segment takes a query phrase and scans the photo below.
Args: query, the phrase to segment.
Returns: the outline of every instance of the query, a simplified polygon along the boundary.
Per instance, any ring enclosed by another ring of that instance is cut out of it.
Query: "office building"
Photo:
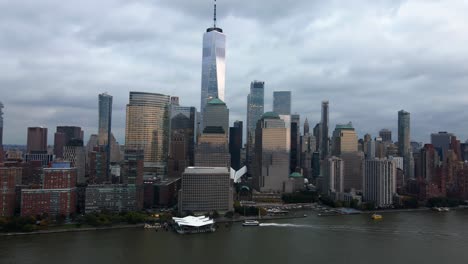
[[[241,164],[241,153],[243,138],[242,140],[243,126],[243,122],[241,121],[235,121],[233,127],[230,127],[229,136],[229,150],[231,158],[231,167],[237,171],[238,170],[242,167]]]
[[[2,163],[4,158],[3,147],[3,110],[4,106],[1,101],[0,104],[0,163]]]
[[[396,193],[396,175],[397,171],[396,164],[392,159],[369,159],[364,161],[363,193],[363,200],[366,202],[373,202],[377,208],[381,208],[390,207],[393,203],[393,198]]]
[[[203,122],[203,127],[202,125],[203,131],[207,127],[222,127],[222,128],[226,134],[229,133],[229,110],[224,102],[217,98],[209,100],[205,107],[205,110]]]
[[[136,211],[141,210],[143,206],[141,197],[142,193],[135,185],[119,184],[94,184],[92,185],[88,185],[86,189],[85,208],[85,212],[87,213],[106,211],[115,213]]]
[[[27,139],[27,153],[47,153],[47,128],[39,127],[30,127],[28,128]]]
[[[273,112],[277,113],[279,115],[291,115],[291,91],[274,91],[273,94]]]
[[[446,160],[448,150],[451,148],[452,139],[457,138],[451,133],[445,132],[432,133],[431,136],[431,143],[433,146],[437,151],[442,162]]]
[[[84,134],[80,127],[72,126],[57,126],[56,131],[54,135],[54,154],[55,154],[57,158],[63,158],[64,147],[69,145],[71,144],[75,144],[76,141],[79,140],[83,141],[84,137],[83,139]]]
[[[89,177],[88,182],[94,184],[98,184],[111,182],[110,175],[106,172],[108,171],[107,162],[108,158],[107,157],[107,153],[106,146],[95,146],[92,150],[87,152],[88,156],[88,173]]]
[[[138,92],[130,92],[129,99],[129,103],[126,108],[126,121],[125,142],[126,148],[136,150],[141,148],[144,152],[145,167],[148,166],[155,168],[157,174],[162,176],[166,175],[166,168],[169,149],[170,133],[170,96],[161,94]]]
[[[390,143],[394,142],[392,140],[392,132],[388,129],[383,129],[379,131],[379,136],[383,139],[381,140],[386,143]]]
[[[142,185],[143,181],[144,169],[144,151],[140,149],[134,150],[136,149],[126,149],[124,156],[124,163],[122,166],[122,170],[121,183],[124,184]]]
[[[233,211],[233,190],[231,184],[230,174],[228,168],[224,167],[188,167],[183,174],[181,180],[181,188],[179,192],[179,212],[211,212],[215,211],[222,212]]]
[[[296,114],[294,114],[290,116],[291,123],[290,121],[290,173],[296,172],[296,170],[300,170],[301,149],[300,134],[300,115]]]
[[[323,101],[322,103],[321,118],[321,143],[320,141],[321,147],[320,146],[321,159],[324,160],[329,154],[329,102],[327,101]]]
[[[354,128],[351,122],[347,124],[337,124],[333,133],[332,140],[332,155],[339,156],[343,153],[354,152],[358,152],[358,138]]]
[[[99,142],[98,142],[100,146],[105,146],[106,155],[104,176],[106,179],[109,178],[109,171],[111,159],[111,153],[113,145],[112,139],[113,139],[111,131],[112,121],[112,105],[113,97],[107,93],[103,93],[98,95],[99,104],[98,127],[98,136]]]
[[[15,167],[0,167],[0,217],[10,217],[14,215],[16,198],[16,185],[18,178],[21,179],[22,173],[22,169]]]
[[[228,139],[222,127],[206,127],[203,133],[200,137],[196,147],[195,154],[195,160],[194,165],[197,167],[223,167],[230,168],[230,157]]]
[[[344,166],[343,187],[345,192],[349,192],[352,189],[358,190],[362,190],[363,174],[363,167],[362,169],[364,158],[364,152],[347,152],[341,154],[340,158],[343,160]]]
[[[63,160],[71,163],[71,167],[77,168],[77,181],[80,185],[86,183],[86,152],[82,140],[71,140],[63,149]]]
[[[265,192],[283,192],[283,183],[288,180],[289,172],[289,156],[290,140],[287,126],[284,120],[280,119],[279,115],[273,112],[266,112],[257,123],[255,144],[254,161],[253,185],[258,191]]]
[[[200,105],[201,121],[203,122],[205,111],[205,107],[209,100],[216,98],[220,98],[221,102],[225,100],[225,74],[226,68],[225,64],[226,52],[226,36],[221,28],[217,27],[216,22],[216,3],[214,9],[214,26],[207,29],[203,36],[202,68],[201,87],[201,98]]]
[[[264,95],[265,83],[261,81],[253,81],[250,85],[250,92],[247,97],[247,116],[246,139],[246,164],[250,171],[252,167],[252,161],[254,152],[255,136],[255,131],[258,120],[260,119],[264,112]]]
[[[406,154],[410,152],[410,113],[403,110],[402,110],[398,112],[398,143],[399,153],[401,156],[405,156]]]
[[[340,158],[333,156],[326,160],[325,172],[323,184],[323,188],[322,189],[324,193],[330,195],[333,193],[342,193],[344,190],[344,161]]]
[[[316,151],[320,152],[322,144],[321,145],[322,139],[322,127],[321,123],[318,123],[314,126],[313,131],[313,136],[315,137],[316,141],[315,140],[316,145],[315,147]]]

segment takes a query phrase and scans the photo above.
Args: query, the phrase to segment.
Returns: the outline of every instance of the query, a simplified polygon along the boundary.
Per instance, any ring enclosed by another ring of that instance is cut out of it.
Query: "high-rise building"
[[[325,159],[329,154],[329,102],[327,101],[322,101],[321,120],[321,146],[320,150],[321,154],[321,159]]]
[[[405,156],[410,150],[410,113],[403,110],[402,110],[398,112],[398,143],[399,153],[401,156]]]
[[[442,161],[446,160],[448,150],[450,149],[452,140],[455,136],[451,133],[450,133],[443,131],[444,132],[432,133],[431,136],[431,143],[433,146],[437,151]]]
[[[28,127],[27,142],[27,153],[47,153],[47,128],[39,127]]]
[[[303,133],[304,135],[309,133],[310,131],[309,123],[307,117],[304,122]]]
[[[228,139],[222,127],[206,127],[203,132],[203,133],[199,138],[195,151],[195,161],[194,163],[196,167],[223,167],[230,168],[230,159],[229,146]]]
[[[256,189],[262,192],[282,192],[283,188],[284,182],[288,180],[289,172],[289,151],[290,145],[289,140],[288,129],[284,120],[280,119],[279,115],[273,112],[266,112],[257,123],[255,145],[253,182]]]
[[[194,156],[196,125],[196,111],[195,107],[187,107],[175,105],[171,105],[171,139],[168,163],[168,176],[171,178],[180,178],[186,167],[193,165],[194,160]]]
[[[406,179],[413,178],[414,176],[414,162],[410,142],[410,113],[403,110],[398,112],[398,147],[399,153],[404,159],[404,174]]]
[[[55,135],[54,136],[54,154],[55,154],[57,158],[63,158],[64,147],[69,145],[71,141],[74,141],[79,140],[83,141],[83,132],[80,127],[72,126],[57,126]]]
[[[274,91],[273,96],[273,112],[277,113],[279,115],[291,115],[291,91]]]
[[[205,107],[209,100],[214,98],[218,98],[223,101],[225,100],[225,78],[226,36],[221,28],[217,27],[216,22],[216,2],[214,8],[214,22],[213,27],[208,28],[204,34],[203,39],[202,66],[201,95],[200,110],[202,122],[203,122],[205,111]]]
[[[86,183],[86,153],[85,149],[81,140],[71,140],[63,149],[63,160],[70,162],[71,166],[72,167],[76,168],[77,172],[77,179],[76,179],[79,184],[83,184]]]
[[[322,144],[321,145],[322,139],[322,127],[321,123],[318,123],[314,126],[313,131],[313,137],[314,135],[316,142],[315,140],[316,145],[315,148],[317,152],[321,152],[321,148]]]
[[[322,189],[324,193],[329,195],[333,193],[342,193],[344,190],[344,164],[343,159],[333,156],[326,159],[326,165],[324,169],[324,174],[323,189]]]
[[[182,175],[181,184],[181,189],[179,193],[179,205],[178,207],[180,212],[211,212],[215,211],[222,212],[233,211],[233,190],[231,184],[230,174],[228,168],[224,167],[188,167]]]
[[[397,171],[396,164],[393,160],[383,159],[369,159],[364,161],[363,193],[363,200],[367,202],[373,202],[376,207],[390,207],[393,203],[393,197],[396,192],[396,173]]]
[[[222,127],[227,136],[229,132],[229,110],[226,105],[223,101],[217,98],[213,98],[206,104],[203,117],[203,131],[207,127]]]
[[[379,131],[379,135],[382,139],[383,142],[387,143],[391,143],[392,141],[392,132],[388,129],[383,129]]]
[[[141,148],[144,152],[144,161],[156,169],[158,175],[165,175],[169,148],[170,134],[170,122],[169,118],[170,106],[170,96],[161,94],[138,92],[130,92],[129,99],[129,103],[126,108],[126,121],[125,142],[126,148],[136,150]]]
[[[291,115],[290,132],[290,173],[292,173],[299,169],[300,163],[301,149],[300,151],[301,146],[300,141],[300,115],[296,114]]]
[[[346,153],[342,153],[340,157],[344,163],[344,174],[343,181],[344,192],[348,192],[352,189],[358,190],[362,190],[363,170],[362,166],[364,159],[364,152],[348,152]]]
[[[111,137],[112,115],[112,105],[113,97],[107,93],[103,93],[98,95],[99,105],[99,118],[98,129],[99,145],[105,146],[106,155],[106,159],[105,163],[106,169],[104,172],[105,178],[109,178],[109,174],[111,158],[111,150],[112,146],[111,142],[112,136]]]
[[[0,217],[9,217],[13,216],[15,209],[16,183],[21,176],[22,172],[22,168],[10,167],[0,167]]]
[[[229,136],[229,150],[231,158],[231,167],[236,170],[238,170],[242,167],[241,164],[241,154],[242,144],[243,122],[241,121],[235,121],[233,127],[230,127]]]
[[[248,171],[250,171],[252,167],[252,161],[254,152],[255,136],[255,131],[258,120],[260,119],[264,112],[264,93],[265,83],[261,81],[253,81],[250,85],[250,92],[247,98],[247,115],[246,138],[246,164],[248,168]]]
[[[332,155],[339,156],[343,153],[354,152],[358,151],[358,140],[357,135],[353,126],[351,122],[347,124],[337,124],[333,133],[332,142]]]

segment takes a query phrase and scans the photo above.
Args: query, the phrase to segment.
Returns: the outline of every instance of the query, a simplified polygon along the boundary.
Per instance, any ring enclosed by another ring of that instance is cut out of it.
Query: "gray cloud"
[[[468,138],[467,115],[463,109],[468,103],[468,49],[466,45],[468,41],[468,4],[463,1],[396,1],[392,0],[330,1],[297,0],[288,4],[278,0],[261,1],[231,0],[218,2],[218,23],[227,35],[227,69],[226,100],[231,112],[231,120],[245,120],[246,100],[250,82],[256,79],[266,81],[266,110],[271,109],[272,94],[273,90],[291,90],[293,94],[293,111],[300,113],[303,121],[307,116],[312,125],[320,119],[320,100],[329,99],[332,124],[352,121],[361,135],[368,132],[374,135],[383,127],[396,131],[397,110],[404,109],[412,113],[412,135],[414,140],[427,142],[430,132],[445,130],[453,132],[463,139]],[[106,91],[114,96],[113,131],[120,142],[124,140],[125,110],[129,91],[156,92],[179,96],[182,104],[198,106],[200,93],[201,55],[202,34],[207,27],[211,26],[212,2],[187,0],[129,1],[118,0],[84,1],[73,3],[49,0],[31,1],[0,1],[0,99],[5,105],[5,143],[26,143],[26,127],[42,125],[49,127],[50,141],[56,125],[81,125],[87,136],[97,131],[97,94]]]

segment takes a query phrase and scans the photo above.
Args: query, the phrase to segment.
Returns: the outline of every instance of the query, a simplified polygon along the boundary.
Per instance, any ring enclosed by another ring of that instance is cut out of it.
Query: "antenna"
[[[216,28],[216,0],[214,0],[214,28]]]

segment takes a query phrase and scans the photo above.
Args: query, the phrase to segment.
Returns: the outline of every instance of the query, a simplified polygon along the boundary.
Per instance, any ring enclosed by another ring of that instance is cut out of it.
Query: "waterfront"
[[[222,225],[216,233],[183,236],[168,232],[137,229],[105,230],[84,232],[10,237],[0,237],[0,263],[172,263],[200,263],[204,262],[241,263],[377,263],[410,263],[414,262],[435,263],[447,262],[456,263],[466,263],[468,259],[468,209],[444,213],[439,213],[430,211],[391,213],[383,213],[384,219],[380,221],[372,221],[367,214],[332,217],[318,217],[310,211],[304,211],[310,216],[303,218],[271,221],[263,223],[260,227],[242,227],[239,222],[229,227]]]

